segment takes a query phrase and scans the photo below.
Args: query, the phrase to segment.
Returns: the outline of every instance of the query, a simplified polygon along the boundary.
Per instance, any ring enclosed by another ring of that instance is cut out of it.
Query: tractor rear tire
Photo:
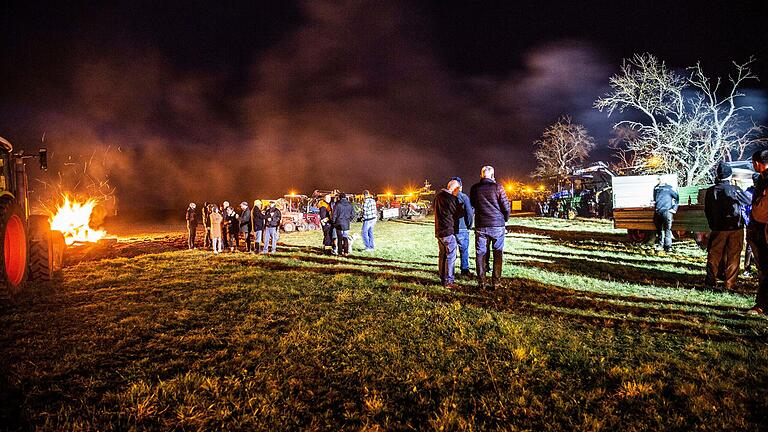
[[[0,202],[0,297],[8,298],[20,292],[27,278],[28,262],[28,244],[27,227],[23,210],[12,200],[4,197]]]
[[[53,236],[47,216],[33,215],[29,219],[29,229],[30,233],[29,242],[29,276],[30,280],[48,281],[52,279],[55,271],[54,257]]]
[[[645,230],[633,229],[628,229],[627,232],[628,239],[633,243],[646,243],[650,241],[654,234],[654,232]]]
[[[288,233],[292,232],[296,230],[296,228],[294,224],[290,222],[286,223],[282,227],[284,232]]]

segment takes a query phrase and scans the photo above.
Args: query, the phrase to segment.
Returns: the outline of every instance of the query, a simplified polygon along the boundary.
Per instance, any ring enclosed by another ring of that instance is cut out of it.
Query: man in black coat
[[[244,234],[244,238],[246,246],[246,252],[251,252],[251,213],[247,202],[243,201],[240,205],[241,211],[239,215],[239,231]]]
[[[253,251],[255,253],[259,253],[261,250],[261,244],[263,235],[264,227],[264,216],[260,209],[261,204],[260,200],[254,200],[254,204],[253,208],[251,212],[251,228],[253,235],[254,246]]]
[[[679,198],[678,194],[671,185],[665,183],[664,179],[659,176],[659,183],[655,187],[653,193],[653,199],[655,204],[654,221],[656,232],[656,250],[661,250],[663,246],[664,251],[669,252],[672,244],[672,234],[671,229],[673,221],[673,216],[676,212],[678,208]]]
[[[506,233],[505,225],[509,218],[510,212],[510,205],[503,187],[494,180],[494,168],[490,166],[484,166],[481,170],[481,180],[470,188],[470,202],[475,212],[475,223],[476,267],[479,289],[487,289],[486,274],[488,262],[487,257],[489,247],[493,248],[493,266],[491,287],[495,289],[500,281],[503,262],[504,237]]]
[[[438,240],[439,254],[438,269],[441,282],[444,287],[449,288],[455,288],[455,266],[457,247],[457,240],[456,236],[459,232],[459,221],[463,215],[462,207],[457,197],[461,186],[457,180],[451,180],[446,187],[436,195],[433,203],[435,226],[435,236]]]
[[[202,220],[205,231],[204,244],[204,248],[212,247],[211,231],[211,227],[210,216],[212,212],[212,206],[209,202],[204,202],[202,209]]]
[[[724,272],[725,290],[733,289],[737,280],[741,253],[744,240],[744,220],[740,207],[749,205],[750,201],[742,189],[730,183],[732,176],[732,170],[728,164],[722,162],[717,166],[716,177],[716,184],[707,189],[705,197],[705,213],[711,231],[708,242],[708,252],[705,285],[714,288],[722,263],[725,267]]]
[[[198,224],[198,218],[196,212],[196,203],[190,203],[188,208],[186,212],[186,221],[188,233],[188,249],[195,249],[195,244],[196,232]]]
[[[332,211],[332,222],[337,234],[337,246],[339,250],[338,253],[345,256],[349,254],[349,231],[351,222],[355,217],[355,212],[353,207],[344,193],[339,193],[339,199]]]

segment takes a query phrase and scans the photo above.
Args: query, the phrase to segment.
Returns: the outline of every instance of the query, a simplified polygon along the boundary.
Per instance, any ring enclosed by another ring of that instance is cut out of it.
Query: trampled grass
[[[157,250],[141,238],[117,245],[112,252],[73,254],[60,280],[47,284],[31,284],[26,294],[0,308],[0,359],[0,428],[54,430],[222,430],[357,429],[378,430],[429,429],[456,430],[762,430],[768,423],[768,319],[746,317],[742,310],[752,305],[755,281],[741,280],[736,292],[720,293],[701,290],[705,254],[689,242],[681,242],[672,255],[658,256],[646,246],[631,245],[607,223],[517,219],[507,236],[503,288],[494,292],[476,292],[473,281],[460,279],[458,291],[442,289],[435,274],[437,249],[431,222],[389,222],[376,225],[377,251],[343,258],[322,256],[318,232],[283,235],[281,251],[272,257],[187,251],[180,235],[166,235]]]

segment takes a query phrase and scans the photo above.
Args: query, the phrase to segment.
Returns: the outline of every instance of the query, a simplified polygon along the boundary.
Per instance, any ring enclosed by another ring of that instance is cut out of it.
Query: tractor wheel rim
[[[21,219],[18,215],[12,214],[6,225],[6,231],[4,237],[4,261],[6,273],[8,281],[11,285],[16,286],[20,284],[23,278],[26,265],[26,235],[23,223]]]

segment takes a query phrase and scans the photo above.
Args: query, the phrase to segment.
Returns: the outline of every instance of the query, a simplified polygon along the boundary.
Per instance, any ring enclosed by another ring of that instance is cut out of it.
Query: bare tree
[[[576,164],[584,161],[595,146],[594,140],[588,133],[585,127],[579,124],[572,124],[570,117],[565,116],[545,130],[541,138],[533,143],[537,148],[534,154],[538,161],[538,165],[533,176],[552,177],[562,177],[567,175]]]
[[[666,65],[651,54],[640,54],[624,61],[620,73],[609,80],[613,90],[595,102],[595,107],[609,115],[629,109],[641,114],[642,120],[621,120],[613,128],[626,128],[636,133],[620,133],[613,146],[631,154],[635,169],[642,173],[677,172],[681,185],[688,186],[710,181],[712,170],[721,159],[730,160],[733,154],[742,156],[747,146],[757,140],[758,127],[747,122],[741,111],[752,110],[752,106],[740,106],[737,101],[745,95],[738,89],[747,81],[757,79],[750,69],[753,58],[742,64],[735,64],[736,74],[728,77],[729,88],[725,89],[720,78],[713,83],[707,78],[699,64],[688,69],[690,75],[686,77],[669,70]]]

